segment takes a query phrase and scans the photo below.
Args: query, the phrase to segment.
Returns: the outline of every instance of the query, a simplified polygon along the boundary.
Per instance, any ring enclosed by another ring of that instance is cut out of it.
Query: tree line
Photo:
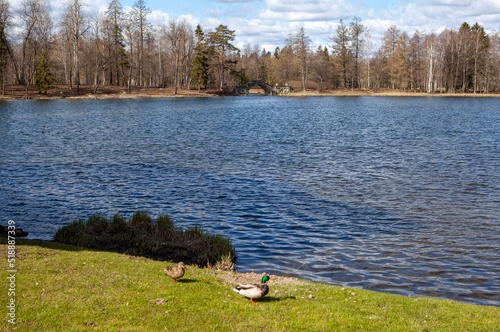
[[[296,89],[315,89],[320,90],[336,88],[366,89],[381,88],[400,89],[405,91],[446,92],[487,92],[500,90],[500,36],[498,32],[488,35],[478,23],[471,25],[464,23],[456,29],[448,29],[438,34],[415,31],[411,36],[392,25],[385,32],[377,49],[370,32],[357,16],[347,23],[340,19],[330,38],[332,44],[312,49],[313,43],[304,28],[288,36],[282,46],[268,51],[257,45],[245,45],[241,50],[234,46],[235,31],[221,24],[214,30],[205,30],[200,26],[194,27],[187,20],[174,18],[160,26],[153,26],[148,20],[149,8],[144,0],[137,0],[130,12],[125,12],[119,0],[112,0],[105,12],[88,14],[82,0],[68,0],[62,15],[54,22],[47,0],[23,0],[20,10],[11,10],[8,0],[0,0],[0,82],[5,95],[5,85],[35,86],[39,92],[45,92],[53,84],[66,84],[80,92],[80,85],[89,85],[95,93],[100,86],[120,86],[129,89],[136,87],[173,87],[176,94],[179,89],[223,89],[227,86],[245,84],[253,80],[261,80],[272,85],[290,83]]]

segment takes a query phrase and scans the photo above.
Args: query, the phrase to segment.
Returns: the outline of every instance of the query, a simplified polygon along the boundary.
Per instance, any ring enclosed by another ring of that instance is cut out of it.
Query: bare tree
[[[417,30],[413,35],[410,41],[409,59],[410,67],[410,90],[414,91],[415,90],[422,88],[422,67],[423,49],[422,45],[423,41],[423,35]]]
[[[129,64],[128,70],[127,85],[127,91],[129,95],[131,91],[132,75],[134,64],[133,60],[134,58],[134,53],[135,33],[134,24],[133,20],[130,19],[125,22],[124,27],[125,40],[128,45],[129,51],[129,59],[131,60]]]
[[[308,73],[310,65],[310,56],[311,58],[310,46],[312,42],[309,36],[306,35],[304,28],[302,28],[295,34],[289,35],[286,41],[286,45],[290,46],[298,60],[302,81],[303,91],[306,91],[306,85]]]
[[[427,36],[424,42],[424,44],[427,54],[428,67],[427,84],[427,93],[434,93],[434,71],[435,63],[437,55],[437,51],[436,36],[432,34]]]
[[[0,0],[0,22],[4,22],[3,23],[5,27],[10,20],[10,15],[9,11],[10,7],[9,2],[8,0]]]
[[[189,22],[187,21],[188,26],[189,30],[186,35],[186,39],[184,45],[184,51],[183,66],[184,68],[183,87],[185,89],[190,89],[191,79],[191,64],[194,58],[195,54],[194,52],[195,48],[195,41],[193,29]]]
[[[9,11],[9,4],[7,0],[0,0],[0,76],[2,88],[2,94],[5,95],[5,91],[6,75],[8,58],[12,56],[7,40],[7,35],[6,30],[9,23],[10,18]]]
[[[472,42],[471,40],[470,27],[468,23],[464,22],[461,26],[459,30],[460,48],[461,51],[459,57],[462,62],[461,70],[462,80],[462,92],[464,93],[469,87],[469,82],[470,60],[472,56],[471,47]]]
[[[342,75],[343,85],[344,89],[348,84],[348,69],[349,63],[351,56],[350,47],[350,30],[348,26],[343,23],[342,18],[336,28],[335,35],[331,38],[334,43],[332,46],[334,56],[339,66]]]
[[[253,45],[247,44],[243,48],[239,63],[239,64],[245,71],[245,75],[251,79],[260,79],[264,80],[266,79],[260,75],[264,73],[262,73],[261,69],[261,60],[260,55],[261,56],[262,49],[259,44]]]
[[[63,24],[66,25],[69,38],[72,43],[73,53],[73,61],[74,63],[73,68],[74,72],[73,77],[73,81],[76,85],[77,89],[77,95],[80,91],[80,75],[79,52],[80,41],[82,36],[84,35],[89,28],[88,20],[83,11],[83,5],[82,0],[70,0],[66,8],[66,15],[64,18]]]
[[[331,76],[332,72],[330,69],[331,65],[331,61],[330,56],[326,47],[319,46],[316,52],[312,58],[312,66],[313,76],[317,83],[318,87],[318,91],[322,91],[326,83],[331,81]]]
[[[372,37],[370,32],[368,28],[365,33],[365,42],[363,43],[362,50],[363,58],[366,65],[366,87],[369,89],[371,86],[370,76],[371,72],[371,67],[370,67],[372,55],[372,50],[373,46]]]
[[[474,72],[474,84],[473,82],[474,90],[475,94],[478,90],[478,77],[484,64],[484,57],[488,48],[489,44],[489,39],[484,30],[485,29],[476,22],[471,29],[471,32],[473,44],[473,50]]]
[[[187,20],[171,19],[166,28],[165,34],[169,42],[171,51],[173,55],[174,61],[173,65],[174,67],[174,94],[178,94],[178,88],[183,78],[185,79],[185,71],[188,58],[192,55],[193,33],[192,27]]]
[[[410,85],[410,47],[409,42],[410,38],[406,32],[403,32],[399,37],[394,51],[391,60],[391,76],[398,88],[407,89]]]
[[[486,93],[491,89],[500,88],[500,31],[496,31],[490,38],[491,42],[491,47],[489,48],[487,65],[488,65],[490,73],[489,79],[486,85],[487,89]]]
[[[263,81],[269,84],[271,84],[275,83],[275,74],[273,64],[272,56],[270,51],[267,51],[263,48],[260,56],[258,65],[260,63],[259,69],[259,73],[258,77]],[[253,46],[257,48],[257,45]]]
[[[17,13],[19,17],[22,21],[21,26],[22,43],[21,50],[21,57],[19,65],[19,70],[17,74],[17,78],[18,84],[22,84],[25,85],[29,84],[29,80],[26,79],[25,74],[25,65],[27,54],[27,50],[29,42],[32,37],[32,33],[37,22],[40,14],[39,3],[37,0],[23,0],[22,7]]]
[[[397,82],[395,69],[393,65],[394,58],[393,56],[395,51],[398,44],[398,40],[400,36],[400,30],[394,25],[387,29],[382,39],[383,44],[382,49],[384,55],[385,65],[385,69],[389,74],[390,82],[389,82],[393,90],[395,87]]]
[[[134,25],[134,27],[137,31],[137,36],[138,50],[137,54],[138,58],[139,84],[140,86],[144,86],[144,49],[146,38],[146,36],[150,29],[150,25],[147,20],[146,16],[150,13],[150,9],[146,5],[145,0],[137,0],[134,4],[132,12],[132,18]]]
[[[276,64],[276,71],[278,76],[277,78],[282,84],[287,83],[292,80],[295,74],[296,70],[296,66],[294,62],[294,55],[291,46],[285,46],[282,50],[276,49],[274,57]]]
[[[363,35],[366,30],[366,28],[361,24],[361,20],[358,16],[354,16],[353,20],[350,24],[350,28],[352,44],[352,50],[354,62],[353,84],[353,88],[359,88],[359,64],[358,64],[360,56],[362,53]]]
[[[489,92],[492,85],[498,85],[498,81],[500,70],[500,52],[499,35],[499,31],[489,36],[489,46],[485,53],[485,70],[484,81],[485,93]]]
[[[35,26],[34,33],[36,39],[40,42],[42,51],[48,52],[53,35],[54,28],[54,24],[51,17],[50,12],[49,4],[47,0],[39,0],[39,13],[38,22]]]
[[[94,94],[96,94],[100,83],[99,77],[99,73],[103,71],[106,66],[111,59],[108,55],[106,55],[104,50],[105,46],[103,42],[101,27],[103,26],[104,16],[102,13],[95,13],[95,14],[90,21],[90,37],[94,47],[93,54],[94,84],[94,89],[90,91]]]

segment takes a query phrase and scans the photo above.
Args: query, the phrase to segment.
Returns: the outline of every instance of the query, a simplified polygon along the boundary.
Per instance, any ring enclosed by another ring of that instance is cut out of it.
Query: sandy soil
[[[200,93],[196,90],[178,90],[178,94],[174,94],[174,88],[132,88],[129,95],[126,87],[106,86],[99,86],[95,95],[93,92],[95,86],[84,85],[80,86],[79,94],[75,86],[72,88],[68,85],[59,85],[48,90],[46,95],[38,93],[32,85],[27,89],[23,86],[6,86],[4,95],[0,89],[0,99],[60,99],[64,98],[77,99],[101,99],[114,98],[169,97],[213,96],[218,92],[215,90],[208,91],[204,90]]]
[[[32,85],[27,89],[23,86],[6,86],[4,93],[0,90],[0,99],[8,100],[17,99],[59,99],[63,98],[86,99],[132,98],[185,97],[207,97],[219,95],[219,90],[202,90],[200,93],[196,90],[178,90],[178,94],[174,94],[174,88],[133,88],[128,95],[126,87],[106,86],[99,86],[97,92],[93,94],[94,86],[82,85],[78,94],[75,87],[72,88],[68,85],[59,85],[48,90],[47,95],[38,93]],[[319,92],[315,90],[301,91],[294,91],[288,96],[326,96],[330,95],[339,96],[425,96],[482,97],[500,97],[500,91],[494,92],[487,94],[474,94],[470,93],[466,94],[459,93],[455,94],[429,94],[422,92],[419,93],[388,89],[334,89]],[[250,92],[258,93],[263,91],[257,89]]]
[[[221,274],[213,271],[206,272],[212,274],[222,279],[224,283],[232,284],[236,286],[240,284],[256,284],[261,282],[262,278],[266,273],[258,274],[253,272],[245,273],[241,273],[233,272]],[[273,282],[268,282],[270,286],[275,285],[303,285],[308,284],[300,279],[290,277],[286,277],[268,274]]]
[[[453,94],[449,93],[441,93],[429,94],[425,92],[406,92],[401,90],[385,89],[334,89],[332,90],[326,90],[319,92],[315,90],[299,91],[291,93],[292,96],[320,96],[324,95],[326,96],[330,95],[343,96],[395,96],[410,97],[414,96],[419,97],[425,96],[426,97],[500,97],[500,91],[489,93],[488,94],[458,93]]]

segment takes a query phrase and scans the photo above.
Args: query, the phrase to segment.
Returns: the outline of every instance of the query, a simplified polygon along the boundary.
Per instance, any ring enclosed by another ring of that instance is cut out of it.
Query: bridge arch
[[[263,89],[265,93],[265,95],[273,95],[274,93],[273,87],[270,85],[263,82],[259,80],[255,81],[254,81],[248,84],[247,85],[249,90],[257,86]]]
[[[266,96],[267,95],[277,95],[285,93],[287,93],[290,91],[283,92],[281,87],[277,86],[276,87],[266,83],[261,80],[255,80],[251,82],[244,85],[239,86],[235,86],[233,89],[233,93],[236,95],[248,95],[251,88],[257,86],[263,89]]]

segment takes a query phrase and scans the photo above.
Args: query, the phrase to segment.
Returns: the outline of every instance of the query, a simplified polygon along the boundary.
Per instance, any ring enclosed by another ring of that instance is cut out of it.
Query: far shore
[[[27,92],[25,86],[6,86],[4,92],[0,91],[0,100],[27,100],[31,99],[35,100],[52,99],[113,99],[136,98],[156,98],[179,97],[210,97],[224,95],[221,91],[214,89],[209,90],[203,89],[199,91],[196,89],[178,89],[176,94],[173,88],[156,88],[152,87],[142,88],[132,88],[129,94],[126,87],[106,86],[100,86],[94,94],[95,86],[81,85],[78,92],[75,86],[63,85],[58,85],[48,90],[47,94],[39,93],[33,87],[29,87]],[[285,96],[294,97],[323,96],[374,96],[397,97],[500,97],[500,91],[488,93],[437,93],[415,92],[406,92],[401,90],[387,89],[348,89],[341,88],[318,91],[310,88],[306,91],[296,90]],[[257,89],[252,89],[249,94],[263,94],[263,90]]]

